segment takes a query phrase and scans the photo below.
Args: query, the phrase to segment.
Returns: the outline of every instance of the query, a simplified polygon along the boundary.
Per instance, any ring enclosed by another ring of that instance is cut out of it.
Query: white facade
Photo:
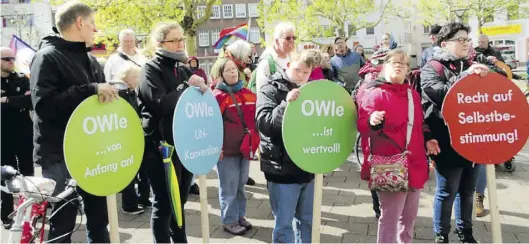
[[[46,1],[35,3],[19,3],[19,0],[3,0],[1,6],[2,27],[1,36],[1,46],[8,46],[13,35],[16,35],[31,46],[35,48],[38,46],[41,37],[51,32],[52,32],[53,21],[51,4],[44,2]]]

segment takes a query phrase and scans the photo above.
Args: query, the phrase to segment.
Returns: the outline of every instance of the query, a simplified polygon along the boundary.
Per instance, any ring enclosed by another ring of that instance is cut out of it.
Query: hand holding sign
[[[471,75],[457,82],[449,91],[444,100],[442,114],[449,128],[452,147],[461,155],[472,162],[486,164],[498,164],[507,161],[519,152],[526,143],[529,133],[529,107],[522,92],[514,83],[499,74],[492,73],[483,78],[476,75]]]

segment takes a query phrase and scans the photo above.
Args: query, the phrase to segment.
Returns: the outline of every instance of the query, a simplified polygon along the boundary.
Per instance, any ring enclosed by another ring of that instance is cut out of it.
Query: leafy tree
[[[386,17],[392,8],[391,0],[383,0],[379,1],[373,0],[280,0],[272,1],[261,1],[258,8],[260,17],[257,21],[260,28],[268,31],[270,35],[273,31],[272,25],[279,21],[289,21],[295,24],[298,37],[300,41],[318,43],[314,38],[322,37],[337,36],[335,35],[345,36],[348,28],[350,33],[360,29],[376,26]],[[373,20],[368,19],[368,15],[373,12],[379,10],[380,15]]]
[[[136,32],[138,37],[146,37],[153,29],[156,24],[163,21],[175,21],[179,22],[183,29],[186,37],[186,50],[189,55],[196,55],[196,34],[199,26],[204,23],[211,17],[212,11],[212,6],[221,2],[220,0],[152,0],[148,1],[140,0],[82,0],[96,10],[96,26],[101,31],[97,41],[101,41],[111,48],[119,42],[117,37],[120,30],[126,28],[131,28]],[[52,3],[56,5],[65,2],[65,0],[53,0]],[[198,10],[197,6],[206,6]]]

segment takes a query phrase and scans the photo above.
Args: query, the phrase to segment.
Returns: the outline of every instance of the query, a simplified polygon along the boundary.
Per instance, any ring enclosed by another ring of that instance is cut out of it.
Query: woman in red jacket
[[[412,239],[415,219],[418,211],[420,192],[428,178],[428,168],[423,131],[423,115],[420,95],[407,84],[405,79],[409,69],[409,57],[403,50],[391,50],[384,60],[383,69],[378,79],[369,84],[372,84],[358,102],[359,110],[358,128],[362,137],[369,137],[371,142],[369,151],[374,155],[390,156],[402,153],[406,148],[408,121],[408,90],[411,88],[414,108],[414,116],[411,137],[407,149],[410,153],[408,157],[408,182],[410,190],[406,192],[378,192],[380,202],[381,214],[378,227],[378,243],[410,243]],[[368,179],[370,172],[370,163],[362,165],[362,179]],[[432,140],[427,143],[433,146],[437,144]]]
[[[245,125],[250,130],[255,131],[255,109],[256,95],[248,89],[244,87],[244,81],[240,79],[240,75],[239,70],[235,62],[230,59],[224,58],[220,58],[217,62],[218,66],[217,73],[212,75],[218,77],[216,81],[216,87],[213,93],[219,104],[224,123],[224,134],[223,149],[220,160],[217,164],[217,172],[220,184],[219,191],[219,199],[221,211],[221,218],[224,230],[235,235],[242,235],[253,226],[245,219],[246,205],[246,195],[244,187],[248,180],[250,161],[242,156],[241,147],[245,132]],[[239,114],[237,106],[240,108],[241,114]],[[243,117],[245,124],[241,123]]]

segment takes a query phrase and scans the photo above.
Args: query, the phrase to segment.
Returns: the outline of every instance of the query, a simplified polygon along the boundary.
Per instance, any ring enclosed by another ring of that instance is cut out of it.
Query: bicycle
[[[38,177],[26,177],[21,174],[11,166],[1,166],[1,178],[6,184],[0,188],[2,191],[19,197],[15,211],[8,216],[15,221],[9,231],[9,236],[8,243],[33,243],[38,236],[42,244],[44,237],[44,228],[47,222],[60,210],[68,204],[73,204],[73,201],[82,201],[81,197],[76,193],[77,182],[72,179],[68,180],[65,190],[56,196],[52,196],[56,183],[54,180]],[[47,204],[63,201],[72,195],[76,196],[67,201],[53,212],[46,218]],[[49,242],[56,241],[76,231],[80,227],[80,223],[75,230],[48,241]],[[39,218],[43,220],[39,229],[38,225]]]

